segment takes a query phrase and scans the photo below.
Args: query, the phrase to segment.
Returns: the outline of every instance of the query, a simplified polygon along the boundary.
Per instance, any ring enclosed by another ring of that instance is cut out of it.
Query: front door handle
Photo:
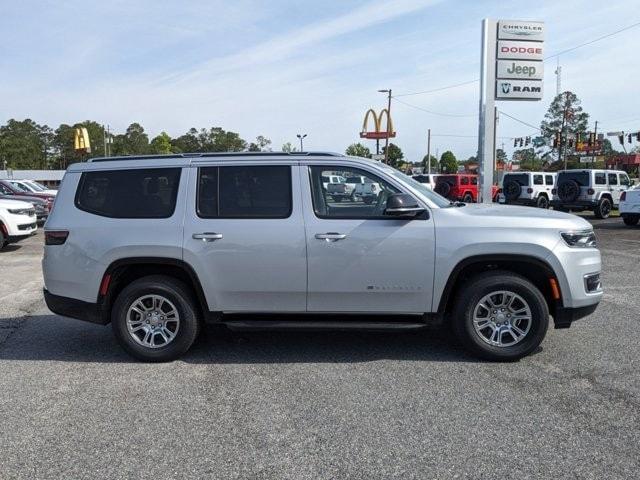
[[[196,233],[192,235],[192,238],[197,240],[201,240],[205,242],[212,242],[223,238],[223,235],[221,233],[209,232],[206,232],[202,233]]]
[[[327,233],[320,234],[322,233],[315,234],[315,238],[317,239],[324,240],[328,242],[334,242],[343,239],[344,239],[348,236],[346,234],[342,234],[335,232],[327,232]]]

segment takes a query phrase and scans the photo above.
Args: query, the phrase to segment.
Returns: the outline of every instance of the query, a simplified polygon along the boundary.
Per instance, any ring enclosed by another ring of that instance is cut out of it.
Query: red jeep
[[[452,174],[450,175],[441,175],[437,177],[436,183],[434,191],[444,197],[454,201],[461,201],[467,203],[477,202],[478,196],[478,175],[470,174]],[[492,185],[492,200],[496,202],[498,193],[498,186]]]

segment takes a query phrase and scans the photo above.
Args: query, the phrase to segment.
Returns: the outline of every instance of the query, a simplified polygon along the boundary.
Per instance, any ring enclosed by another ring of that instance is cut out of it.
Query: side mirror
[[[384,214],[390,216],[394,216],[404,218],[412,218],[426,211],[425,208],[421,207],[413,196],[405,193],[399,193],[397,194],[393,194],[388,197]]]

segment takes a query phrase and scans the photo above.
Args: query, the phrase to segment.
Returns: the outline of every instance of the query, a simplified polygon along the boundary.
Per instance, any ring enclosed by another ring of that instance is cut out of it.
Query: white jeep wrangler
[[[519,172],[505,174],[502,181],[501,192],[497,200],[501,203],[534,206],[545,209],[549,207],[556,178],[556,173],[548,172]]]
[[[562,211],[577,210],[575,211],[592,210],[597,218],[608,218],[612,209],[618,208],[622,192],[628,189],[631,184],[630,180],[626,172],[615,170],[595,170],[566,170],[558,172],[556,186],[553,190],[553,198],[551,203],[554,209]]]

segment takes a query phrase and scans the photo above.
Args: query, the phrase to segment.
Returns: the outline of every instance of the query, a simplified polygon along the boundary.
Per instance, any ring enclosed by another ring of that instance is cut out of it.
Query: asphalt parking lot
[[[210,329],[183,360],[166,364],[144,364],[133,361],[120,350],[110,329],[52,315],[41,300],[42,234],[0,253],[0,478],[288,478],[292,479],[357,478],[637,478],[640,462],[640,228],[626,228],[618,217],[603,221],[594,221],[604,261],[605,298],[596,313],[567,330],[550,330],[539,352],[515,364],[482,363],[468,356],[444,331],[412,333],[219,333]]]

